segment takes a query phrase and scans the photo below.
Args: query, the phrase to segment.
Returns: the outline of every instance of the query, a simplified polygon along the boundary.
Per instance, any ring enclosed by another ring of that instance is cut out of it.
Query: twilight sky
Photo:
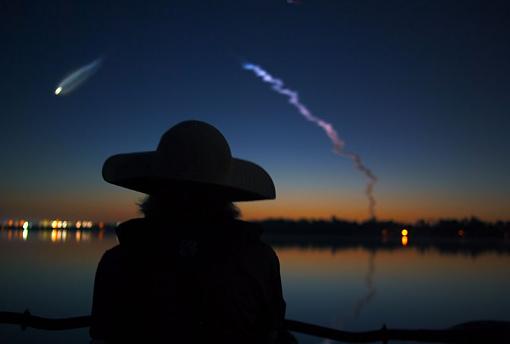
[[[137,215],[135,203],[144,195],[107,184],[101,177],[102,162],[111,154],[155,149],[163,131],[186,118],[204,120],[218,127],[229,140],[233,155],[258,162],[272,175],[277,187],[277,200],[240,204],[245,218],[285,217],[300,218],[337,217],[360,220],[368,218],[364,176],[355,170],[349,160],[333,155],[330,141],[319,128],[303,119],[284,98],[240,66],[246,61],[258,64],[285,82],[315,114],[333,124],[349,149],[360,154],[379,179],[375,189],[378,218],[408,220],[474,216],[489,220],[510,219],[510,119],[510,3],[503,1],[388,1],[303,0],[300,5],[288,5],[285,0],[192,1],[124,2],[121,8],[101,1],[3,2],[0,6],[0,170],[0,217],[83,219],[117,221]],[[56,97],[53,92],[64,76],[102,56],[104,62],[98,72],[71,94]]]

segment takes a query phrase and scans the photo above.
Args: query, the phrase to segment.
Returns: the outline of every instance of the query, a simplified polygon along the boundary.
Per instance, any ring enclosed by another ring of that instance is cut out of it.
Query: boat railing
[[[510,321],[479,321],[469,322],[443,329],[391,329],[383,325],[380,329],[362,332],[344,331],[293,320],[285,319],[285,325],[289,331],[341,342],[360,343],[381,342],[386,343],[393,340],[435,343],[510,343]],[[10,312],[0,312],[0,324],[9,324],[20,325],[22,329],[31,328],[46,330],[68,330],[89,327],[92,319],[90,315],[64,318],[48,318],[32,315],[27,309],[24,313]]]

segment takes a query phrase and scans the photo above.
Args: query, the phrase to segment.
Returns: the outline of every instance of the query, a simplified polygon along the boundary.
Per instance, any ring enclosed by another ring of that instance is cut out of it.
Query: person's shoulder
[[[240,220],[235,220],[232,227],[235,232],[241,234],[245,240],[255,243],[259,242],[261,236],[263,232],[263,227],[256,223]]]
[[[236,222],[238,226],[240,226],[242,232],[246,239],[247,244],[245,248],[245,254],[254,255],[257,259],[262,259],[267,262],[267,260],[278,264],[278,257],[274,249],[268,244],[262,240],[261,236],[263,232],[263,229],[261,225],[257,223],[238,220]]]
[[[107,276],[112,276],[116,275],[119,271],[121,265],[122,259],[121,249],[119,245],[117,245],[109,249],[104,252],[98,264],[96,272],[96,279],[100,278],[104,278]]]
[[[100,264],[106,264],[120,261],[121,260],[122,252],[120,245],[117,245],[105,251],[102,256],[100,262]]]
[[[120,244],[130,244],[134,240],[136,235],[139,231],[144,229],[147,225],[147,220],[144,218],[134,218],[121,223],[116,227],[116,233],[118,240]]]

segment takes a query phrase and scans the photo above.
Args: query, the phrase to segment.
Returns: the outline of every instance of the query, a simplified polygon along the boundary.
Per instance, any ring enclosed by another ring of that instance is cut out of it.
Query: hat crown
[[[230,164],[232,158],[230,148],[224,136],[213,126],[204,122],[198,121],[184,121],[172,127],[162,136],[157,149],[157,156],[154,167],[162,173],[171,169],[173,175],[177,177],[185,177],[198,180],[217,182],[222,181],[229,172]]]

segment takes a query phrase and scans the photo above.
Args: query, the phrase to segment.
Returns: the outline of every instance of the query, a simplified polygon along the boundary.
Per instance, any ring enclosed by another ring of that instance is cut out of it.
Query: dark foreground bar
[[[292,320],[286,320],[287,327],[290,331],[343,342],[357,343],[384,342],[392,340],[401,340],[421,342],[452,343],[510,343],[510,322],[500,321],[486,321],[470,322],[439,330],[428,330],[424,329],[410,330],[388,329],[384,326],[379,330],[363,332],[348,332]],[[32,316],[28,310],[23,313],[7,312],[0,312],[0,324],[12,324],[21,325],[22,329],[29,327],[46,330],[65,330],[81,328],[90,326],[91,316],[85,316],[55,319]]]

